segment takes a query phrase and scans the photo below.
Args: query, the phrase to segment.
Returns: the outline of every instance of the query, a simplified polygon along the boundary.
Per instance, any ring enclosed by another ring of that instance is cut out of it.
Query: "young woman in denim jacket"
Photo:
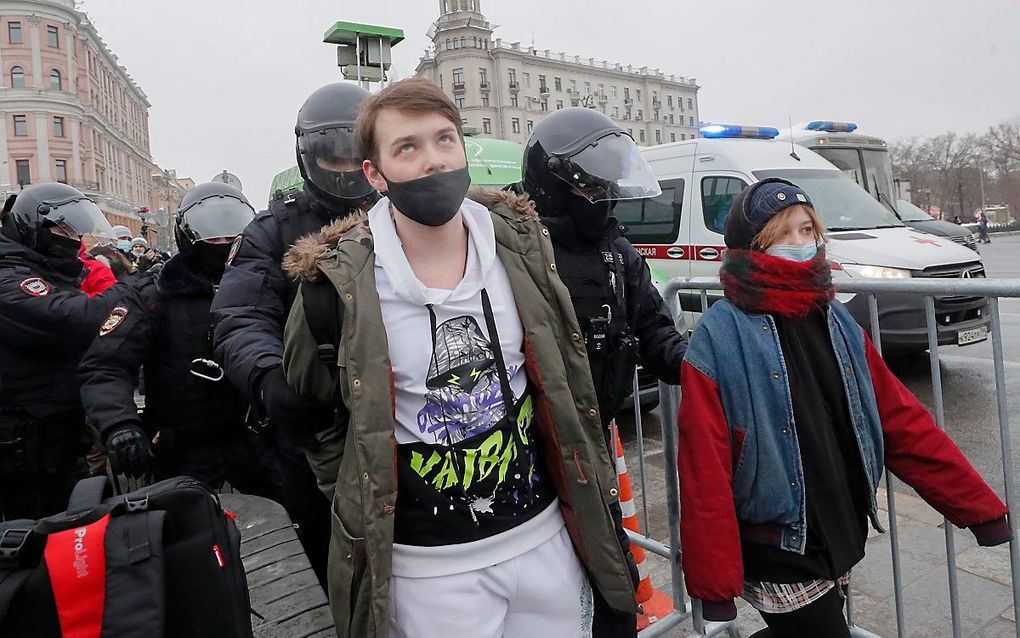
[[[679,458],[681,493],[681,534],[688,591],[701,602],[708,621],[735,618],[734,598],[743,596],[759,611],[769,627],[760,636],[849,637],[841,606],[850,569],[864,557],[868,518],[880,532],[875,494],[884,466],[901,478],[955,525],[972,529],[981,545],[1000,545],[1011,538],[1004,505],[919,402],[890,371],[865,333],[834,295],[830,267],[824,252],[824,230],[805,191],[784,180],[765,180],[748,187],[735,199],[726,224],[727,249],[721,272],[726,297],[707,310],[694,333],[681,370],[683,394],[679,417]]]

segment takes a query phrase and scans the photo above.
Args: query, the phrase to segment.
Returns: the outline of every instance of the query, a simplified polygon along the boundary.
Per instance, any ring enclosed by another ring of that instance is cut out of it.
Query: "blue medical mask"
[[[767,248],[765,252],[769,255],[793,261],[801,262],[809,261],[817,255],[818,247],[814,242],[801,245],[774,245]]]
[[[125,252],[130,252],[131,248],[131,240],[126,240],[122,239],[117,241],[117,247],[120,251]]]

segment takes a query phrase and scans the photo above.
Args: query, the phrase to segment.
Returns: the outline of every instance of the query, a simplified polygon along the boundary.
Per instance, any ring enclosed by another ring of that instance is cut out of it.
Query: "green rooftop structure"
[[[323,39],[324,43],[337,44],[337,62],[345,79],[361,82],[383,82],[392,63],[391,48],[404,39],[404,31],[395,28],[341,21],[336,23],[325,32]]]

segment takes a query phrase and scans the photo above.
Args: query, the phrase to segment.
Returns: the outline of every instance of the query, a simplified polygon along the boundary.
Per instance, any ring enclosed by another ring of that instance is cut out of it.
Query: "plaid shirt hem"
[[[751,604],[757,611],[773,614],[788,613],[803,608],[824,596],[834,587],[838,585],[845,587],[849,582],[849,572],[835,581],[820,579],[807,582],[791,584],[783,584],[769,583],[745,580],[742,598]]]

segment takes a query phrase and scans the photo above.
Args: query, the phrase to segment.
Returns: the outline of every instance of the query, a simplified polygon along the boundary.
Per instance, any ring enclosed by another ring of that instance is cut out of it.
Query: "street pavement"
[[[939,638],[953,636],[949,607],[949,580],[943,518],[900,481],[894,481],[894,489],[903,591],[904,624],[902,636],[922,638]],[[944,400],[946,430],[1000,496],[1004,495],[1003,471],[991,341],[963,347],[949,346],[939,350]],[[960,599],[961,636],[978,638],[1017,637],[1011,587],[1008,547],[979,548],[969,531],[953,529]],[[635,421],[629,411],[618,418],[641,526],[655,539],[668,543],[660,413],[659,408],[643,417],[645,479],[639,475],[639,449]],[[883,637],[897,636],[890,543],[891,535],[871,532],[865,559],[854,569],[851,586],[854,624]],[[1012,468],[1020,458],[1020,364],[1020,299],[1001,299],[1000,306],[1008,422],[1012,440]],[[992,236],[992,243],[980,246],[988,278],[1020,278],[1020,235]],[[934,409],[929,354],[889,359],[890,368],[930,410]],[[741,635],[748,636],[764,626],[755,610],[740,600],[737,624]],[[648,554],[653,584],[663,591],[670,592],[668,561]],[[887,497],[884,485],[878,496],[882,517],[888,522]],[[693,630],[689,620],[669,636],[689,635]]]

